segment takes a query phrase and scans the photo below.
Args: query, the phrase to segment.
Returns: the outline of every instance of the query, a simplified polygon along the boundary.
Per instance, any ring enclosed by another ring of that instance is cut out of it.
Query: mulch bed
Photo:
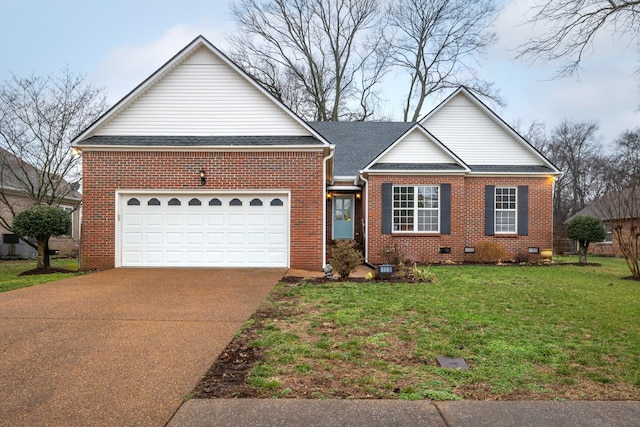
[[[66,269],[56,268],[35,268],[37,269],[28,270],[17,275],[20,276],[27,276],[38,275],[58,273],[77,273],[77,271],[70,270]]]

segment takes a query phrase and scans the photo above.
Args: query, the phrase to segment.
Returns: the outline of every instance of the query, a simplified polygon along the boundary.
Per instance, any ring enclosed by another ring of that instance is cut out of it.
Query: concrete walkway
[[[586,402],[582,401],[562,402],[547,401],[523,402],[493,402],[479,401],[445,402],[383,400],[306,400],[284,399],[273,400],[243,399],[218,399],[202,400],[194,399],[185,403],[168,424],[168,427],[279,427],[291,426],[312,427],[391,427],[513,427],[640,427],[640,402]]]
[[[283,269],[115,269],[0,294],[0,426],[161,426],[166,424],[201,377],[287,270]]]

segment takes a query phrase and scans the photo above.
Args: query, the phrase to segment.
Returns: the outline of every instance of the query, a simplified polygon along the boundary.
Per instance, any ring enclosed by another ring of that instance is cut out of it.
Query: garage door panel
[[[285,227],[287,223],[286,214],[277,213],[275,214],[267,214],[267,224],[270,226],[278,226]]]
[[[151,214],[147,213],[146,215],[145,213],[144,221],[145,225],[150,226],[162,226],[163,224],[163,216],[160,214],[155,213]]]
[[[163,257],[162,255],[162,251],[145,250],[144,253],[144,262],[147,263],[158,265],[162,265]]]
[[[224,233],[222,232],[209,232],[211,233],[207,233],[207,241],[206,241],[208,245],[223,245],[224,243]]]
[[[264,227],[266,222],[265,218],[265,214],[261,213],[262,214],[248,214],[247,217],[247,225],[250,227]]]
[[[216,213],[218,214],[207,214],[207,225],[210,226],[223,226],[224,224],[224,214],[220,213]]]
[[[123,238],[124,236],[124,243],[128,245],[134,245],[141,244],[143,241],[143,233],[139,232],[125,232]]]
[[[202,214],[188,214],[186,224],[189,226],[196,227],[201,227],[204,223],[204,219]]]
[[[246,243],[245,238],[245,233],[241,232],[229,232],[225,234],[227,235],[226,243],[230,245],[243,245]]]
[[[133,226],[142,225],[143,221],[143,214],[141,213],[130,213],[125,215],[125,219],[126,223],[131,225]]]
[[[192,194],[179,192],[174,194],[158,195],[145,195],[135,194],[120,197],[120,205],[122,210],[120,266],[257,266],[286,267],[288,263],[288,196],[281,194]],[[127,201],[135,197],[140,203],[127,205]]]
[[[165,243],[169,245],[179,245],[183,243],[183,233],[179,232],[168,232],[166,233],[165,234],[166,238]]]
[[[181,214],[167,214],[165,215],[166,221],[166,225],[171,226],[182,226],[183,224],[183,215]]]

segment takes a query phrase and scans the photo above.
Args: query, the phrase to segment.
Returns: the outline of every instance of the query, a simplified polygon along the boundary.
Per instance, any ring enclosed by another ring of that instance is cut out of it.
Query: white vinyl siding
[[[270,99],[247,80],[205,48],[201,47],[183,62],[167,72],[159,81],[139,96],[97,131],[95,135],[200,135],[204,136],[217,135],[310,135],[308,131],[282,108]]]
[[[440,213],[439,186],[393,186],[393,232],[427,232],[438,233]]]
[[[455,160],[424,133],[418,130],[414,130],[394,146],[378,160],[378,163],[455,163]]]
[[[534,154],[492,117],[463,94],[459,93],[442,106],[421,124],[468,165],[543,165],[542,160]]]
[[[495,187],[495,234],[512,234],[517,232],[517,187]]]

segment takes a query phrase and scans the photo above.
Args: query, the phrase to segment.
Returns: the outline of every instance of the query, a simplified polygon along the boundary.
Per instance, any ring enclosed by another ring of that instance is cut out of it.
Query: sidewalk
[[[386,400],[312,400],[290,399],[194,399],[185,402],[166,426],[171,427],[265,427],[270,426],[333,427],[353,426],[382,427],[394,426],[401,427],[485,427],[529,426],[542,427],[578,426],[583,427],[640,427],[640,402],[536,401],[477,401],[443,402]]]

